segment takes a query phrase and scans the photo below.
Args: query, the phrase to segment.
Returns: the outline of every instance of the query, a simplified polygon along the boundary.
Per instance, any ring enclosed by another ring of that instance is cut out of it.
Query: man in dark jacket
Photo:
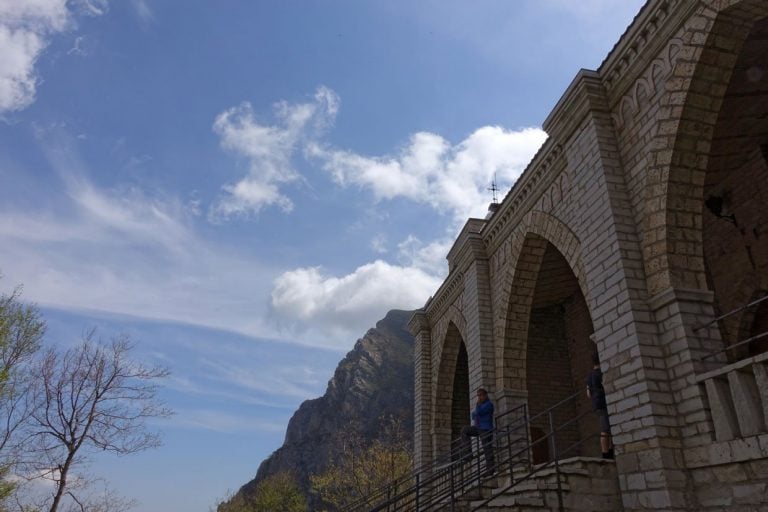
[[[486,467],[486,473],[491,474],[495,465],[495,457],[493,447],[493,434],[494,406],[488,396],[487,390],[481,388],[477,390],[477,399],[476,406],[471,415],[473,425],[462,428],[462,439],[464,447],[471,452],[470,438],[479,436],[482,443],[485,457]]]
[[[592,402],[592,406],[598,417],[600,428],[600,440],[602,455],[603,459],[614,459],[614,453],[612,444],[605,392],[602,382],[602,374],[598,353],[593,353],[593,368],[589,375],[587,382],[587,394]]]

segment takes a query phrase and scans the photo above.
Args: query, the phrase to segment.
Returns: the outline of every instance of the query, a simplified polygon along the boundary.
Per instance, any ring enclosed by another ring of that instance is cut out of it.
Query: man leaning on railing
[[[492,473],[495,465],[495,459],[493,447],[493,430],[494,406],[488,395],[487,390],[481,388],[477,390],[477,400],[475,408],[471,414],[472,422],[472,426],[465,426],[462,430],[462,444],[466,453],[471,455],[471,437],[479,437],[482,443],[485,459],[486,474]]]

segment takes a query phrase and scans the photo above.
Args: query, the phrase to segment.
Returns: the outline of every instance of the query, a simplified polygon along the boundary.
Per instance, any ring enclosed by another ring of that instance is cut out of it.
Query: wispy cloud
[[[146,1],[147,0],[132,0],[132,6],[135,13],[139,21],[144,28],[148,27],[155,22],[154,14]]]
[[[265,419],[249,417],[244,415],[227,413],[223,411],[212,409],[190,409],[178,411],[170,421],[170,426],[193,429],[201,429],[225,434],[270,432],[275,433],[284,431],[288,419]]]
[[[267,368],[262,371],[254,372],[252,364],[240,364],[218,360],[208,359],[200,362],[202,367],[207,373],[207,379],[215,381],[219,386],[223,384],[251,394],[258,393],[304,400],[310,397],[315,393],[318,382],[318,374],[308,366],[282,366]]]
[[[225,246],[202,239],[194,228],[194,216],[186,204],[171,196],[150,194],[135,187],[101,188],[90,180],[87,166],[78,159],[76,142],[42,137],[40,144],[55,174],[46,185],[50,191],[46,203],[35,208],[14,206],[10,201],[0,207],[0,243],[3,248],[0,270],[17,283],[23,283],[28,297],[42,305],[71,310],[91,310],[212,327],[259,337],[277,337],[262,313],[269,293],[259,297],[253,290],[267,290],[277,270],[267,268],[261,262],[231,253]]]
[[[247,174],[236,183],[223,186],[223,197],[211,208],[210,215],[213,220],[238,216],[246,216],[257,213],[264,207],[277,206],[287,213],[293,209],[292,200],[280,191],[281,186],[299,180],[300,176],[292,164],[292,157],[306,140],[317,135],[334,122],[339,106],[339,98],[331,89],[321,86],[316,91],[312,102],[292,104],[283,101],[274,105],[275,125],[261,124],[257,119],[250,103],[245,102],[238,106],[228,109],[217,116],[212,129],[220,136],[222,148],[246,160]]]

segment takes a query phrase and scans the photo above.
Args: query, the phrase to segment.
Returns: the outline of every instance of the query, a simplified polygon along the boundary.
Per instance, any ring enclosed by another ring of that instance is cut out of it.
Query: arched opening
[[[469,424],[470,407],[469,374],[468,356],[465,343],[458,327],[451,321],[448,325],[442,347],[435,397],[433,415],[433,447],[435,456],[439,457],[450,452],[451,448],[451,443],[460,437],[462,427]]]
[[[576,394],[573,399],[553,410],[554,425],[564,425],[578,416],[591,410],[591,403],[584,392],[586,379],[592,367],[591,357],[596,347],[590,338],[593,328],[588,308],[576,277],[564,257],[551,243],[547,242],[535,280],[528,323],[528,333],[526,347],[526,379],[532,432],[542,431],[550,433],[549,417],[542,412]],[[562,428],[557,434],[557,447],[560,454],[567,457],[580,455],[599,456],[600,452],[596,439],[568,452],[564,450],[598,432],[595,415],[587,414],[579,420]],[[550,454],[541,449],[538,456],[547,458]]]
[[[469,424],[470,398],[468,357],[465,345],[461,341],[459,348],[455,368],[451,406],[451,439],[455,441],[460,438],[462,428]]]
[[[702,202],[702,238],[707,285],[714,293],[715,308],[718,314],[723,314],[743,306],[753,300],[759,291],[768,289],[768,174],[768,17],[754,23],[741,49],[726,90],[713,132],[705,178]],[[753,329],[765,328],[766,306],[762,304],[745,315],[755,318],[745,330],[743,315],[734,315],[720,321],[721,337],[727,347],[759,333]],[[728,360],[734,361],[768,348],[767,342],[759,341],[728,351]]]

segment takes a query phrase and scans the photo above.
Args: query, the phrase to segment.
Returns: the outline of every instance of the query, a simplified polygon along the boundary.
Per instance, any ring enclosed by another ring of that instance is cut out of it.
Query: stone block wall
[[[528,355],[527,362],[527,379],[529,394],[529,414],[534,418],[552,405],[564,400],[574,393],[569,351],[566,342],[565,323],[561,305],[557,304],[551,306],[533,309],[530,318]],[[558,450],[561,451],[580,440],[577,425],[573,425],[558,434]],[[576,416],[575,403],[569,403],[553,411],[556,424],[560,425]],[[531,422],[532,426],[544,432],[550,432],[549,418],[544,415]]]
[[[500,412],[527,403],[534,414],[580,388],[590,366],[591,338],[600,353],[617,453],[617,476],[624,510],[709,510],[719,506],[768,507],[763,476],[768,453],[758,450],[743,458],[725,458],[708,449],[718,437],[716,409],[732,389],[754,387],[737,374],[705,382],[699,378],[728,364],[727,357],[702,358],[753,329],[755,313],[748,312],[722,324],[710,323],[718,314],[747,301],[768,287],[768,166],[765,159],[768,128],[768,3],[763,0],[649,0],[598,71],[581,70],[544,124],[550,137],[490,220],[471,219],[449,253],[450,276],[423,310],[424,324],[417,339],[417,420],[416,444],[422,461],[439,454],[450,434],[450,407],[458,340],[467,346],[470,389],[489,388]],[[737,417],[729,450],[743,450],[739,442],[761,447],[764,439],[741,426]],[[723,196],[726,213],[735,213],[738,225],[714,217],[703,205],[708,195]],[[582,439],[591,427],[586,419],[570,435]],[[730,494],[718,503],[712,489],[727,487]],[[587,410],[588,402],[583,399],[570,414]],[[565,265],[551,265],[556,252]]]

